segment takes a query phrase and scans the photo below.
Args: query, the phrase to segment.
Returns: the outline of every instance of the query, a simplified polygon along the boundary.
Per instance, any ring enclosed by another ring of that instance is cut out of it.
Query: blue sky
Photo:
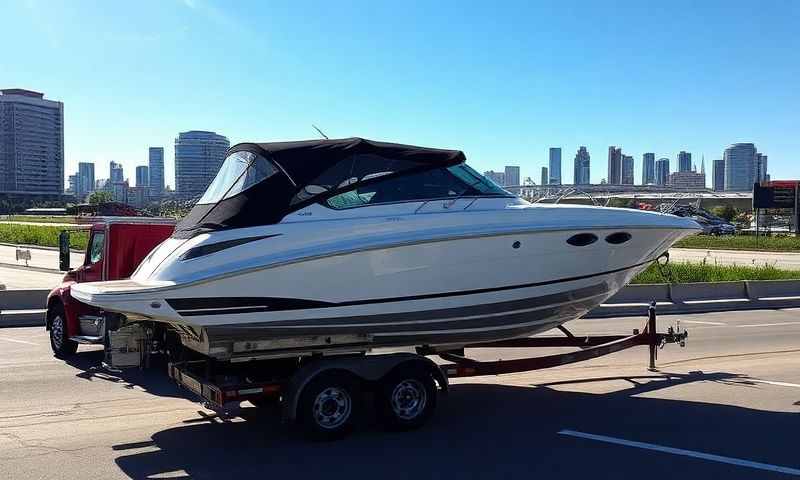
[[[207,0],[118,2],[0,0],[3,27],[0,31],[0,86],[34,89],[65,103],[65,140],[67,173],[76,171],[78,161],[96,161],[97,178],[108,177],[108,160],[122,161],[127,177],[134,177],[134,166],[146,163],[148,146],[165,146],[168,183],[173,185],[173,141],[178,132],[194,129],[212,130],[230,137],[231,142],[316,138],[312,122],[332,137],[355,136],[464,150],[471,165],[482,171],[516,163],[537,182],[551,145],[563,147],[563,182],[572,181],[572,160],[579,145],[586,145],[592,157],[592,183],[606,176],[607,146],[616,144],[635,158],[637,184],[641,179],[641,154],[650,151],[671,159],[674,168],[678,150],[691,150],[698,166],[704,154],[707,170],[730,142],[751,141],[769,157],[772,178],[800,178],[800,33],[800,1],[543,2],[412,1],[228,2]]]

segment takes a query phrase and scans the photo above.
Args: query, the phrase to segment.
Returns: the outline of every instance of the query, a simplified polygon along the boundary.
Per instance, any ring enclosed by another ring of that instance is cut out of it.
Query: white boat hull
[[[598,216],[583,228],[567,227],[575,218],[566,218],[561,226],[558,218],[581,213],[581,208],[530,207],[525,214],[539,213],[536,224],[524,218],[522,222],[497,224],[498,211],[417,216],[422,222],[387,221],[383,218],[360,224],[370,235],[359,232],[359,223],[340,230],[331,224],[327,235],[308,239],[303,233],[308,224],[302,222],[271,226],[252,233],[265,234],[278,231],[281,235],[236,248],[214,258],[218,265],[203,262],[202,269],[216,269],[217,275],[190,268],[195,260],[172,262],[167,271],[158,269],[166,257],[180,255],[197,243],[170,240],[128,281],[75,285],[72,296],[87,303],[134,318],[155,320],[190,327],[197,332],[203,354],[223,350],[219,345],[239,339],[257,340],[316,335],[360,334],[368,336],[373,346],[460,345],[536,334],[579,317],[606,300],[679,239],[697,230],[684,219],[634,212],[619,213],[616,209],[582,209]],[[590,245],[574,246],[566,243],[573,235],[590,232],[598,238]],[[608,243],[605,238],[623,230],[631,239],[621,244]],[[492,228],[479,228],[462,222],[459,216]],[[239,257],[252,259],[248,267],[239,266]],[[254,255],[263,257],[257,266],[251,266]],[[623,216],[629,223],[624,228],[617,225]],[[376,221],[383,228],[376,232]]]

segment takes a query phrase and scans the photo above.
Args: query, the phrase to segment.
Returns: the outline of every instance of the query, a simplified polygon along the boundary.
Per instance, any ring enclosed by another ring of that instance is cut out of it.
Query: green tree
[[[729,222],[733,220],[739,213],[737,209],[728,203],[727,205],[719,206],[714,207],[711,211],[713,214]]]
[[[615,197],[610,199],[606,206],[610,207],[627,208],[634,208],[635,201],[632,199],[628,199]]]
[[[96,191],[91,193],[88,199],[89,204],[95,205],[112,201],[113,198],[111,192],[105,191]]]

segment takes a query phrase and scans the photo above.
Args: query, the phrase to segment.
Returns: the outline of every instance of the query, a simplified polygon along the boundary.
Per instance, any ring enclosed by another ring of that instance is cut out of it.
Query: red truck
[[[73,283],[124,279],[130,276],[148,253],[173,233],[175,222],[169,219],[132,217],[108,217],[95,219],[89,227],[89,240],[82,265],[74,270],[69,269],[68,235],[62,234],[61,259],[61,270],[68,270],[59,286],[53,289],[47,299],[46,327],[49,332],[51,346],[56,356],[64,357],[75,353],[79,344],[103,344],[105,328],[103,313],[95,308],[72,299],[70,289]]]

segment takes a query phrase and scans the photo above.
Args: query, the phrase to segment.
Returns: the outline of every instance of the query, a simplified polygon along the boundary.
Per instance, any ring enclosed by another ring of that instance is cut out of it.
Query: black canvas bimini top
[[[265,143],[242,143],[230,148],[228,155],[238,152],[249,152],[264,158],[279,168],[282,172],[268,177],[240,192],[215,203],[198,203],[176,227],[175,237],[186,238],[205,231],[256,226],[276,223],[289,213],[358,185],[429,169],[444,168],[463,163],[466,157],[461,151],[429,148],[368,140],[359,138]],[[307,193],[304,188],[311,185],[315,186],[314,193]]]
[[[267,158],[279,164],[299,187],[308,185],[333,165],[349,157],[357,155],[371,155],[388,159],[409,161],[418,164],[444,167],[461,163],[466,160],[462,151],[430,148],[384,142],[374,141],[356,137],[342,139],[333,139],[247,144],[238,144],[229,151],[248,150],[248,146],[255,145],[266,153]]]

